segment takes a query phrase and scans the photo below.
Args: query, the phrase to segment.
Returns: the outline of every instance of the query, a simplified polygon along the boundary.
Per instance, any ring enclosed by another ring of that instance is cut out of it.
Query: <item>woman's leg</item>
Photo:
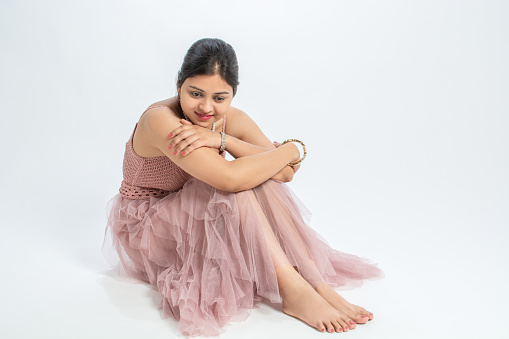
[[[247,203],[253,208],[257,216],[257,220],[261,221],[266,241],[276,272],[279,289],[283,302],[283,310],[287,314],[297,318],[318,329],[319,331],[336,332],[348,331],[355,323],[344,314],[333,307],[295,270],[282,250],[267,219],[265,214],[252,190],[240,192],[238,201],[242,204]]]
[[[297,223],[305,223],[296,207],[295,203],[287,200],[287,197],[275,197],[279,192],[276,186],[280,183],[269,182],[261,186],[254,189],[257,199],[263,207],[272,227],[266,233],[270,232],[275,242],[282,245],[285,251],[281,253],[289,253],[295,263],[297,263],[299,271],[306,281],[326,300],[335,308],[342,313],[346,315],[357,323],[365,323],[373,318],[372,314],[361,307],[351,304],[343,298],[326,283],[321,275],[315,262],[312,258],[300,230],[296,226]],[[274,233],[278,234],[279,241],[275,238]],[[291,239],[285,242],[284,239]],[[277,247],[281,250],[281,246]],[[349,328],[354,328],[354,325]]]

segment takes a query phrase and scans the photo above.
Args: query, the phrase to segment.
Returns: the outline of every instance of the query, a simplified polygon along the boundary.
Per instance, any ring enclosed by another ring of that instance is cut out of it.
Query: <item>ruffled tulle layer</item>
[[[377,267],[358,257],[334,250],[314,231],[307,225],[303,217],[307,212],[285,184],[270,180],[253,189],[237,193],[229,193],[218,190],[196,179],[190,179],[182,189],[163,198],[151,198],[147,200],[133,200],[124,198],[119,194],[111,200],[108,222],[114,244],[124,268],[129,274],[154,286],[161,293],[163,316],[179,319],[179,330],[186,335],[218,335],[227,321],[243,319],[248,314],[244,311],[252,308],[263,298],[280,303],[275,267],[271,255],[275,246],[280,247],[290,262],[313,287],[325,281],[333,287],[345,286],[350,287],[360,286],[363,279],[379,277],[383,274]]]

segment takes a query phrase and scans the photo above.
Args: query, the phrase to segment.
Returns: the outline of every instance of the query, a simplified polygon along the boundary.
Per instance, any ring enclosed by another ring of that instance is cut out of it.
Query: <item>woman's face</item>
[[[226,113],[230,105],[233,98],[233,88],[222,78],[218,75],[199,75],[187,78],[180,89],[180,100],[182,109],[192,123],[207,128],[211,128],[212,124],[222,118]]]

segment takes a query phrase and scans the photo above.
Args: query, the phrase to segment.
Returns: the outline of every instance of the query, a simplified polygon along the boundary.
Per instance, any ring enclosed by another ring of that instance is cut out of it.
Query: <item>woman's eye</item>
[[[223,101],[226,99],[223,97],[216,97],[216,100],[219,101]]]
[[[200,96],[200,93],[196,92],[191,92],[191,96],[196,97]]]

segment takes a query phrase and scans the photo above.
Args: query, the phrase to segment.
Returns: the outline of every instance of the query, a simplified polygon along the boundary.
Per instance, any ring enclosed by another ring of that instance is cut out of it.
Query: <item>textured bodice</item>
[[[180,190],[188,180],[194,178],[175,164],[167,156],[147,157],[142,157],[135,152],[133,146],[133,139],[137,124],[126,145],[123,163],[123,180],[119,191],[123,197],[131,199],[147,199],[151,197],[163,197],[172,192]],[[222,131],[226,132],[226,114],[223,118],[223,122]],[[166,105],[157,105],[148,108],[145,112],[153,108],[165,106]]]
[[[146,199],[150,197],[162,197],[168,195],[169,192],[180,190],[183,186],[192,176],[184,171],[174,163],[167,156],[160,156],[147,158],[139,156],[134,150],[133,145],[133,141],[134,131],[126,145],[123,163],[123,179],[120,192],[124,197],[132,199]]]

